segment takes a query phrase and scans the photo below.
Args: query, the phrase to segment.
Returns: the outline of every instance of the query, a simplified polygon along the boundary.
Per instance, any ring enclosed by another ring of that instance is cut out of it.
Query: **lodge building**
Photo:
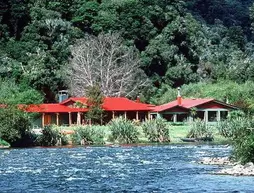
[[[148,119],[152,119],[157,117],[161,117],[171,122],[191,122],[194,118],[199,118],[203,120],[207,123],[212,122],[216,122],[225,119],[230,111],[239,109],[237,107],[214,99],[183,99],[178,88],[178,95],[176,100],[159,106],[149,104],[141,103],[139,99],[134,101],[123,97],[105,97],[102,106],[105,115],[103,118],[103,123],[106,123],[115,118],[121,116],[127,119],[139,121],[141,122]],[[35,122],[38,127],[42,127],[53,124],[60,126],[64,125],[65,126],[87,124],[92,124],[84,117],[89,110],[87,103],[87,98],[83,97],[79,98],[72,97],[68,98],[66,94],[61,93],[59,97],[59,103],[49,104],[28,105],[24,109],[26,112],[37,113],[38,117]]]

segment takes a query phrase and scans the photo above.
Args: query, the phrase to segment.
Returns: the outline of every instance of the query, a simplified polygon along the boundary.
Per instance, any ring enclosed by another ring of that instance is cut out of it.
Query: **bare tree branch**
[[[105,96],[113,96],[117,97],[122,96],[132,97],[140,93],[143,88],[149,85],[148,79],[144,73],[140,68],[140,63],[138,55],[134,48],[125,46],[122,44],[122,40],[118,34],[102,34],[97,37],[87,35],[85,39],[78,40],[75,45],[71,47],[72,57],[68,66],[66,69],[67,76],[67,80],[71,89],[71,93],[76,96],[82,96],[86,95],[87,89],[90,86],[94,86],[98,83],[102,91]]]

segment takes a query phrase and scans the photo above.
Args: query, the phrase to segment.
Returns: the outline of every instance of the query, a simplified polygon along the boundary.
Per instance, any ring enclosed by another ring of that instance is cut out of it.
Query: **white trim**
[[[227,112],[231,110],[225,109],[216,108],[218,109],[213,108],[215,109],[211,109],[207,108],[209,109],[197,109],[197,111],[202,111],[200,112],[209,111],[227,111]]]

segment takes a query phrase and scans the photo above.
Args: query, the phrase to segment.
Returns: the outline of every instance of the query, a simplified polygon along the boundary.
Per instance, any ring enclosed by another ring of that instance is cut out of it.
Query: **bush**
[[[25,113],[13,106],[7,106],[4,108],[0,108],[0,138],[5,141],[9,143],[11,147],[20,147],[29,146],[33,145],[33,141],[34,139],[31,133],[30,132],[30,128],[31,124],[29,116]]]
[[[222,121],[217,124],[217,128],[220,134],[225,137],[235,139],[241,136],[241,137],[246,135],[246,132],[249,133],[247,129],[246,131],[246,128],[250,128],[251,127],[251,123],[249,119],[242,117],[238,117],[237,119],[235,118],[231,118],[227,120]]]
[[[167,121],[161,118],[157,118],[157,119],[150,120],[145,122],[142,124],[142,128],[146,136],[150,142],[169,142],[170,140],[169,133],[169,129],[167,125]]]
[[[11,145],[7,142],[1,139],[0,140],[0,146],[9,146]]]
[[[104,141],[105,133],[102,127],[100,126],[92,125],[94,126],[83,126],[77,127],[73,130],[75,130],[75,134],[72,134],[72,141],[74,144],[81,145],[101,144],[103,144],[106,142]]]
[[[203,121],[199,119],[195,120],[191,125],[191,128],[189,132],[186,137],[189,138],[194,138],[202,140],[207,141],[213,140],[213,134],[211,130],[213,129],[209,126]]]
[[[230,120],[240,119],[245,117],[245,113],[242,111],[238,110],[235,110],[230,112],[229,111],[228,118]]]
[[[216,124],[218,125],[216,126],[218,131],[219,131],[219,134],[226,138],[232,138],[234,133],[234,131],[233,133],[235,127],[232,123],[231,121],[228,120],[222,121]]]
[[[45,126],[42,131],[42,135],[40,135],[38,136],[36,141],[38,145],[45,146],[55,146],[60,143],[61,140],[61,145],[66,145],[67,143],[67,138],[63,135],[61,134],[59,129],[51,126]]]
[[[252,120],[248,119],[249,118],[239,117],[241,118],[233,119],[229,119],[221,122],[217,124],[217,128],[218,128],[220,134],[225,137],[230,138],[234,140],[238,138],[245,137],[243,136],[251,134],[251,130],[248,128],[253,128],[254,124]]]
[[[254,132],[251,133],[251,134],[243,136],[244,137],[238,138],[235,142],[234,140],[233,149],[233,158],[237,161],[241,162],[243,164],[250,162],[254,162]]]
[[[130,143],[134,143],[138,142],[138,133],[137,129],[132,121],[123,119],[122,117],[118,117],[120,118],[113,119],[109,124],[109,125],[111,132],[110,140],[120,143],[125,143],[129,144]]]
[[[244,164],[248,162],[254,162],[254,121],[253,119],[245,118],[240,117],[240,118],[228,120],[221,123],[220,122],[219,130],[225,132],[222,134],[227,137],[232,139],[233,143],[233,153],[232,157],[237,161],[239,161]]]

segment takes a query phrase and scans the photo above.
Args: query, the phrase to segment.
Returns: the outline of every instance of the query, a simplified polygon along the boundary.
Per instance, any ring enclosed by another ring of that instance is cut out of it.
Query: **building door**
[[[49,114],[45,114],[44,119],[44,124],[46,125],[50,125],[51,123],[51,115]]]

